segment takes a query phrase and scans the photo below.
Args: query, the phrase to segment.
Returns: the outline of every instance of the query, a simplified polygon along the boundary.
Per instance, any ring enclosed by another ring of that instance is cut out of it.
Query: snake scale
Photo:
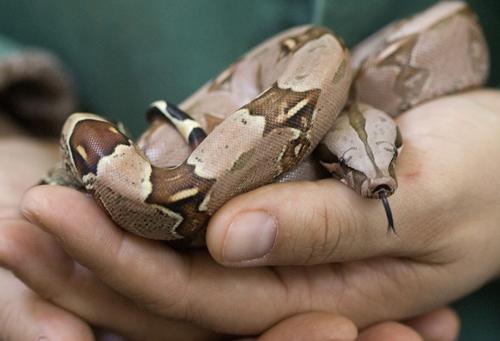
[[[361,43],[350,53],[340,38],[326,28],[313,26],[296,27],[276,35],[253,49],[177,107],[165,101],[153,102],[147,113],[151,125],[135,145],[122,128],[95,114],[75,113],[66,120],[61,137],[64,177],[54,172],[45,179],[46,183],[72,184],[89,192],[117,225],[143,237],[168,241],[174,245],[202,246],[208,218],[232,197],[275,181],[288,181],[324,177],[325,169],[364,197],[382,199],[392,229],[392,217],[387,199],[396,189],[395,162],[403,140],[392,118],[423,101],[482,85],[488,75],[489,59],[486,43],[475,13],[462,1],[440,2],[423,12],[387,26]],[[311,156],[314,150],[319,163]]]

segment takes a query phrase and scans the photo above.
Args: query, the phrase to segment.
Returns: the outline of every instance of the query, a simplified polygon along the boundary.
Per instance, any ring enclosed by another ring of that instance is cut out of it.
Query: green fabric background
[[[150,101],[161,98],[178,103],[255,44],[289,26],[312,22],[329,26],[345,39],[350,46],[393,19],[411,14],[432,4],[432,0],[407,1],[395,0],[330,0],[262,0],[246,1],[224,0],[151,0],[147,2],[128,0],[89,0],[80,2],[64,0],[36,1],[27,0],[2,0],[0,4],[0,34],[29,45],[43,46],[55,51],[73,71],[79,88],[84,108],[125,122],[136,136],[146,127],[142,114]],[[461,340],[500,340],[500,286],[498,282],[456,304],[464,321]],[[468,1],[478,13],[483,24],[491,50],[492,70],[489,85],[500,87],[500,2],[495,0],[472,0]],[[9,46],[0,40],[0,55]]]
[[[14,41],[13,40],[6,37],[0,36],[0,60],[3,58],[7,57],[13,53],[22,49],[23,49],[23,46]]]

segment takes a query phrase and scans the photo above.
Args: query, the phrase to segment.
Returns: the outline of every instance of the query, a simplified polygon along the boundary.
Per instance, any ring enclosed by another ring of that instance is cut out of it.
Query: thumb
[[[359,259],[383,254],[387,255],[404,250],[401,237],[406,231],[397,223],[402,210],[395,195],[391,199],[396,222],[397,235],[387,232],[387,222],[382,204],[377,200],[364,199],[345,186],[331,179],[314,182],[302,182],[270,185],[236,197],[219,210],[210,221],[207,233],[207,245],[212,256],[220,263],[231,266],[280,265],[300,265],[326,263]]]

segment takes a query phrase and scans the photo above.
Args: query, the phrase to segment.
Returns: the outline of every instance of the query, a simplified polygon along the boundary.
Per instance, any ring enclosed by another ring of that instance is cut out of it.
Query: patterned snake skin
[[[119,226],[144,237],[169,241],[175,245],[202,245],[207,221],[214,212],[232,197],[272,182],[324,178],[325,170],[311,157],[313,150],[327,171],[365,197],[382,199],[388,210],[387,198],[396,190],[395,161],[403,140],[392,117],[424,101],[480,85],[485,81],[488,71],[488,50],[475,14],[461,1],[440,3],[413,17],[393,24],[370,37],[353,49],[352,58],[340,39],[326,28],[310,26],[292,28],[266,41],[249,52],[177,107],[164,101],[154,102],[149,111],[150,126],[136,144],[123,133],[121,128],[96,115],[84,113],[73,114],[66,122],[61,139],[65,175],[55,172],[45,180],[49,183],[71,183],[88,191]]]

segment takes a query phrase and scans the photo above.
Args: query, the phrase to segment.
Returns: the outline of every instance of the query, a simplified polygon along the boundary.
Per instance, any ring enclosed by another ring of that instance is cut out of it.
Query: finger
[[[379,323],[371,326],[361,332],[358,340],[364,341],[391,340],[415,340],[438,341],[452,341],[458,339],[459,325],[459,319],[456,313],[451,308],[442,308],[406,321],[405,324],[391,321]]]
[[[111,287],[131,299],[139,305],[159,314],[173,319],[194,322],[217,332],[233,334],[256,334],[292,313],[304,311],[301,295],[289,295],[283,284],[275,273],[258,269],[244,269],[240,271],[232,271],[216,263],[203,251],[181,254],[174,251],[163,243],[144,239],[125,232],[114,225],[92,199],[81,193],[67,188],[55,186],[40,186],[32,189],[25,194],[20,207],[25,215],[33,222],[55,236],[68,254],[95,274]],[[272,302],[280,302],[278,306],[273,306]]]
[[[108,285],[143,307],[168,318],[193,322],[216,332],[243,335],[257,334],[289,316],[312,310],[338,312],[351,317],[358,326],[366,326],[378,321],[397,319],[415,315],[428,309],[430,303],[426,300],[407,299],[421,295],[422,285],[432,279],[434,290],[448,287],[445,272],[436,280],[436,270],[420,262],[409,264],[404,260],[392,257],[382,257],[368,261],[310,267],[279,267],[275,268],[259,267],[233,270],[215,263],[205,252],[176,253],[164,244],[134,236],[116,227],[89,196],[70,189],[56,186],[39,186],[28,191],[23,199],[21,208],[29,219],[57,237],[64,249],[76,260],[94,273]],[[432,304],[443,304],[457,297],[457,292],[448,290]],[[380,309],[380,305],[387,304],[387,297],[406,297],[384,309]]]
[[[44,297],[64,308],[77,314],[95,325],[103,326],[134,339],[142,339],[146,337],[152,337],[159,339],[166,335],[179,340],[206,339],[211,333],[189,324],[170,321],[159,316],[138,308],[134,303],[112,290],[85,268],[79,265],[67,256],[51,236],[27,222],[19,221],[13,222],[3,221],[0,227],[0,258],[0,262],[4,264],[33,289]]]
[[[272,185],[261,188],[234,198],[215,214],[209,224],[207,236],[207,245],[212,256],[221,264],[233,266],[278,265],[305,265],[353,260],[382,255],[390,255],[409,250],[403,247],[403,241],[409,238],[408,233],[403,223],[403,209],[398,201],[397,194],[391,199],[394,214],[397,220],[397,235],[387,233],[387,224],[383,207],[378,201],[363,199],[345,186],[331,179],[317,182],[302,182]]]
[[[406,324],[418,332],[425,340],[432,341],[452,341],[458,339],[460,327],[460,320],[455,311],[449,308],[441,308],[424,315],[406,321]]]
[[[362,331],[360,333],[357,341],[398,341],[402,340],[409,341],[423,341],[424,339],[415,331],[411,328],[403,324],[397,322],[391,321],[386,322],[382,322],[369,327]]]
[[[2,290],[0,297],[0,340],[65,340],[85,341],[94,340],[90,327],[84,322],[72,314],[42,299],[30,290],[11,274],[6,270],[0,268],[0,286]]]
[[[257,340],[261,341],[286,340],[294,341],[298,340],[323,341],[321,340],[344,341],[355,340],[357,335],[357,329],[353,322],[344,317],[337,315],[317,312],[313,312],[294,316],[280,322],[261,335]]]
[[[143,307],[166,317],[194,322],[220,333],[253,335],[259,333],[292,314],[302,313],[313,307],[321,311],[341,312],[352,317],[358,326],[365,326],[377,321],[413,316],[429,302],[417,300],[403,300],[387,309],[379,309],[388,297],[399,297],[401,293],[401,282],[405,281],[404,289],[406,297],[418,297],[422,284],[430,274],[435,275],[435,271],[424,264],[415,264],[410,268],[397,258],[382,258],[369,262],[353,262],[334,267],[330,265],[305,269],[284,267],[280,268],[248,268],[235,271],[219,265],[201,251],[181,254],[175,252],[162,243],[147,240],[131,235],[116,227],[91,199],[83,194],[67,188],[40,186],[27,192],[22,202],[22,209],[25,215],[56,236],[69,254],[113,288]],[[455,298],[456,292],[440,296],[441,301]],[[366,297],[372,297],[367,308]],[[443,285],[442,280],[434,285]],[[409,275],[412,280],[407,284]]]

